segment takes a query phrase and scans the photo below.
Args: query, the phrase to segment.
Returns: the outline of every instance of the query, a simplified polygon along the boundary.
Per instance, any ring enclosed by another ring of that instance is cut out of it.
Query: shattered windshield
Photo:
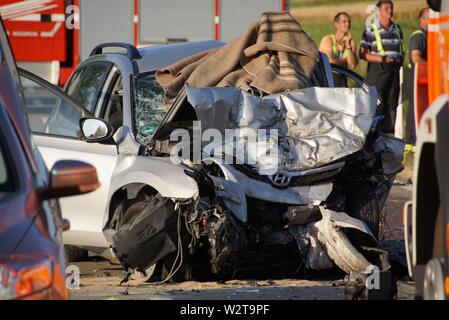
[[[166,113],[164,107],[164,89],[156,82],[154,72],[143,74],[138,76],[135,82],[135,91],[134,100],[135,110],[134,114],[135,126],[137,132],[136,139],[141,144],[145,145],[149,143],[152,136],[161,122]]]

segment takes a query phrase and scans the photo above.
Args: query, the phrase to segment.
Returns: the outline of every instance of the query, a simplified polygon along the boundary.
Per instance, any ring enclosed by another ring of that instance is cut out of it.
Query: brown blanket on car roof
[[[230,86],[247,91],[259,91],[265,94],[270,94],[306,87],[319,57],[319,53],[314,42],[303,30],[299,23],[287,12],[267,12],[262,14],[261,21],[252,24],[246,32],[219,49],[213,49],[188,57],[156,72],[156,79],[166,92],[166,101],[168,102],[176,96],[185,84],[197,87]]]

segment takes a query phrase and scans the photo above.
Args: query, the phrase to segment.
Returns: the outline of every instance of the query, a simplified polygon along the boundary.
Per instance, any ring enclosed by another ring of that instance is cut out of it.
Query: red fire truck
[[[213,39],[226,41],[242,33],[252,21],[258,20],[262,12],[271,11],[288,10],[288,0],[166,0],[162,1],[152,0],[0,0],[0,14],[4,20],[15,56],[20,66],[37,74],[56,84],[63,85],[73,70],[80,61],[88,57],[92,49],[100,42],[128,42],[138,46],[177,41],[189,41]]]

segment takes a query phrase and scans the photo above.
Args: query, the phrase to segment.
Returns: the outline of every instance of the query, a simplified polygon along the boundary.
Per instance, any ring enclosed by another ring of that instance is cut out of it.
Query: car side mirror
[[[39,192],[42,200],[78,195],[88,193],[97,189],[100,185],[98,180],[96,168],[91,165],[84,162],[72,160],[60,160],[55,163],[50,171],[49,183],[49,187]]]
[[[89,142],[97,142],[104,141],[110,139],[113,134],[113,130],[110,124],[102,119],[94,118],[80,118],[80,126],[82,138]]]

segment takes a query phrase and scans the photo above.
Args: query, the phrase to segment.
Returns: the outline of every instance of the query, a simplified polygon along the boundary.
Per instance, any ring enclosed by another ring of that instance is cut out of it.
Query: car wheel
[[[379,237],[379,227],[380,217],[379,206],[378,201],[374,189],[371,185],[367,184],[361,184],[356,187],[351,189],[346,195],[346,213],[350,216],[361,220],[365,222],[370,230],[376,238],[377,241]]]
[[[439,258],[443,259],[445,255],[445,230],[444,230],[446,225],[444,217],[444,212],[442,207],[440,204],[436,218],[433,239],[433,249],[432,254],[433,258]]]
[[[445,285],[444,269],[445,243],[445,233],[444,226],[446,226],[444,219],[444,212],[442,206],[440,205],[436,218],[433,239],[433,247],[432,258],[425,267],[423,283],[423,300],[446,300],[444,284]]]
[[[78,247],[72,246],[65,246],[65,254],[68,262],[79,262],[88,260],[89,256],[89,254],[87,250]]]
[[[192,279],[192,274],[191,261],[188,247],[190,243],[191,238],[186,229],[184,220],[181,216],[179,221],[182,249],[182,255],[177,258],[178,252],[177,250],[163,257],[163,258],[156,262],[155,266],[150,267],[152,273],[143,281],[151,281],[152,279],[165,280],[171,280],[177,282],[187,281]],[[136,199],[125,211],[118,225],[117,231],[123,226],[129,224],[133,219],[138,219],[141,214],[145,212],[148,206],[153,207],[166,200],[166,199],[159,194],[150,195],[141,193]],[[181,265],[178,264],[182,261]]]
[[[142,283],[149,282],[153,275],[155,270],[156,264],[154,264],[148,268],[143,272],[140,272],[136,270],[133,270],[132,274],[132,278],[136,281]]]
[[[445,300],[444,276],[442,264],[439,259],[432,259],[427,263],[424,274],[424,287],[423,296],[424,300]]]

